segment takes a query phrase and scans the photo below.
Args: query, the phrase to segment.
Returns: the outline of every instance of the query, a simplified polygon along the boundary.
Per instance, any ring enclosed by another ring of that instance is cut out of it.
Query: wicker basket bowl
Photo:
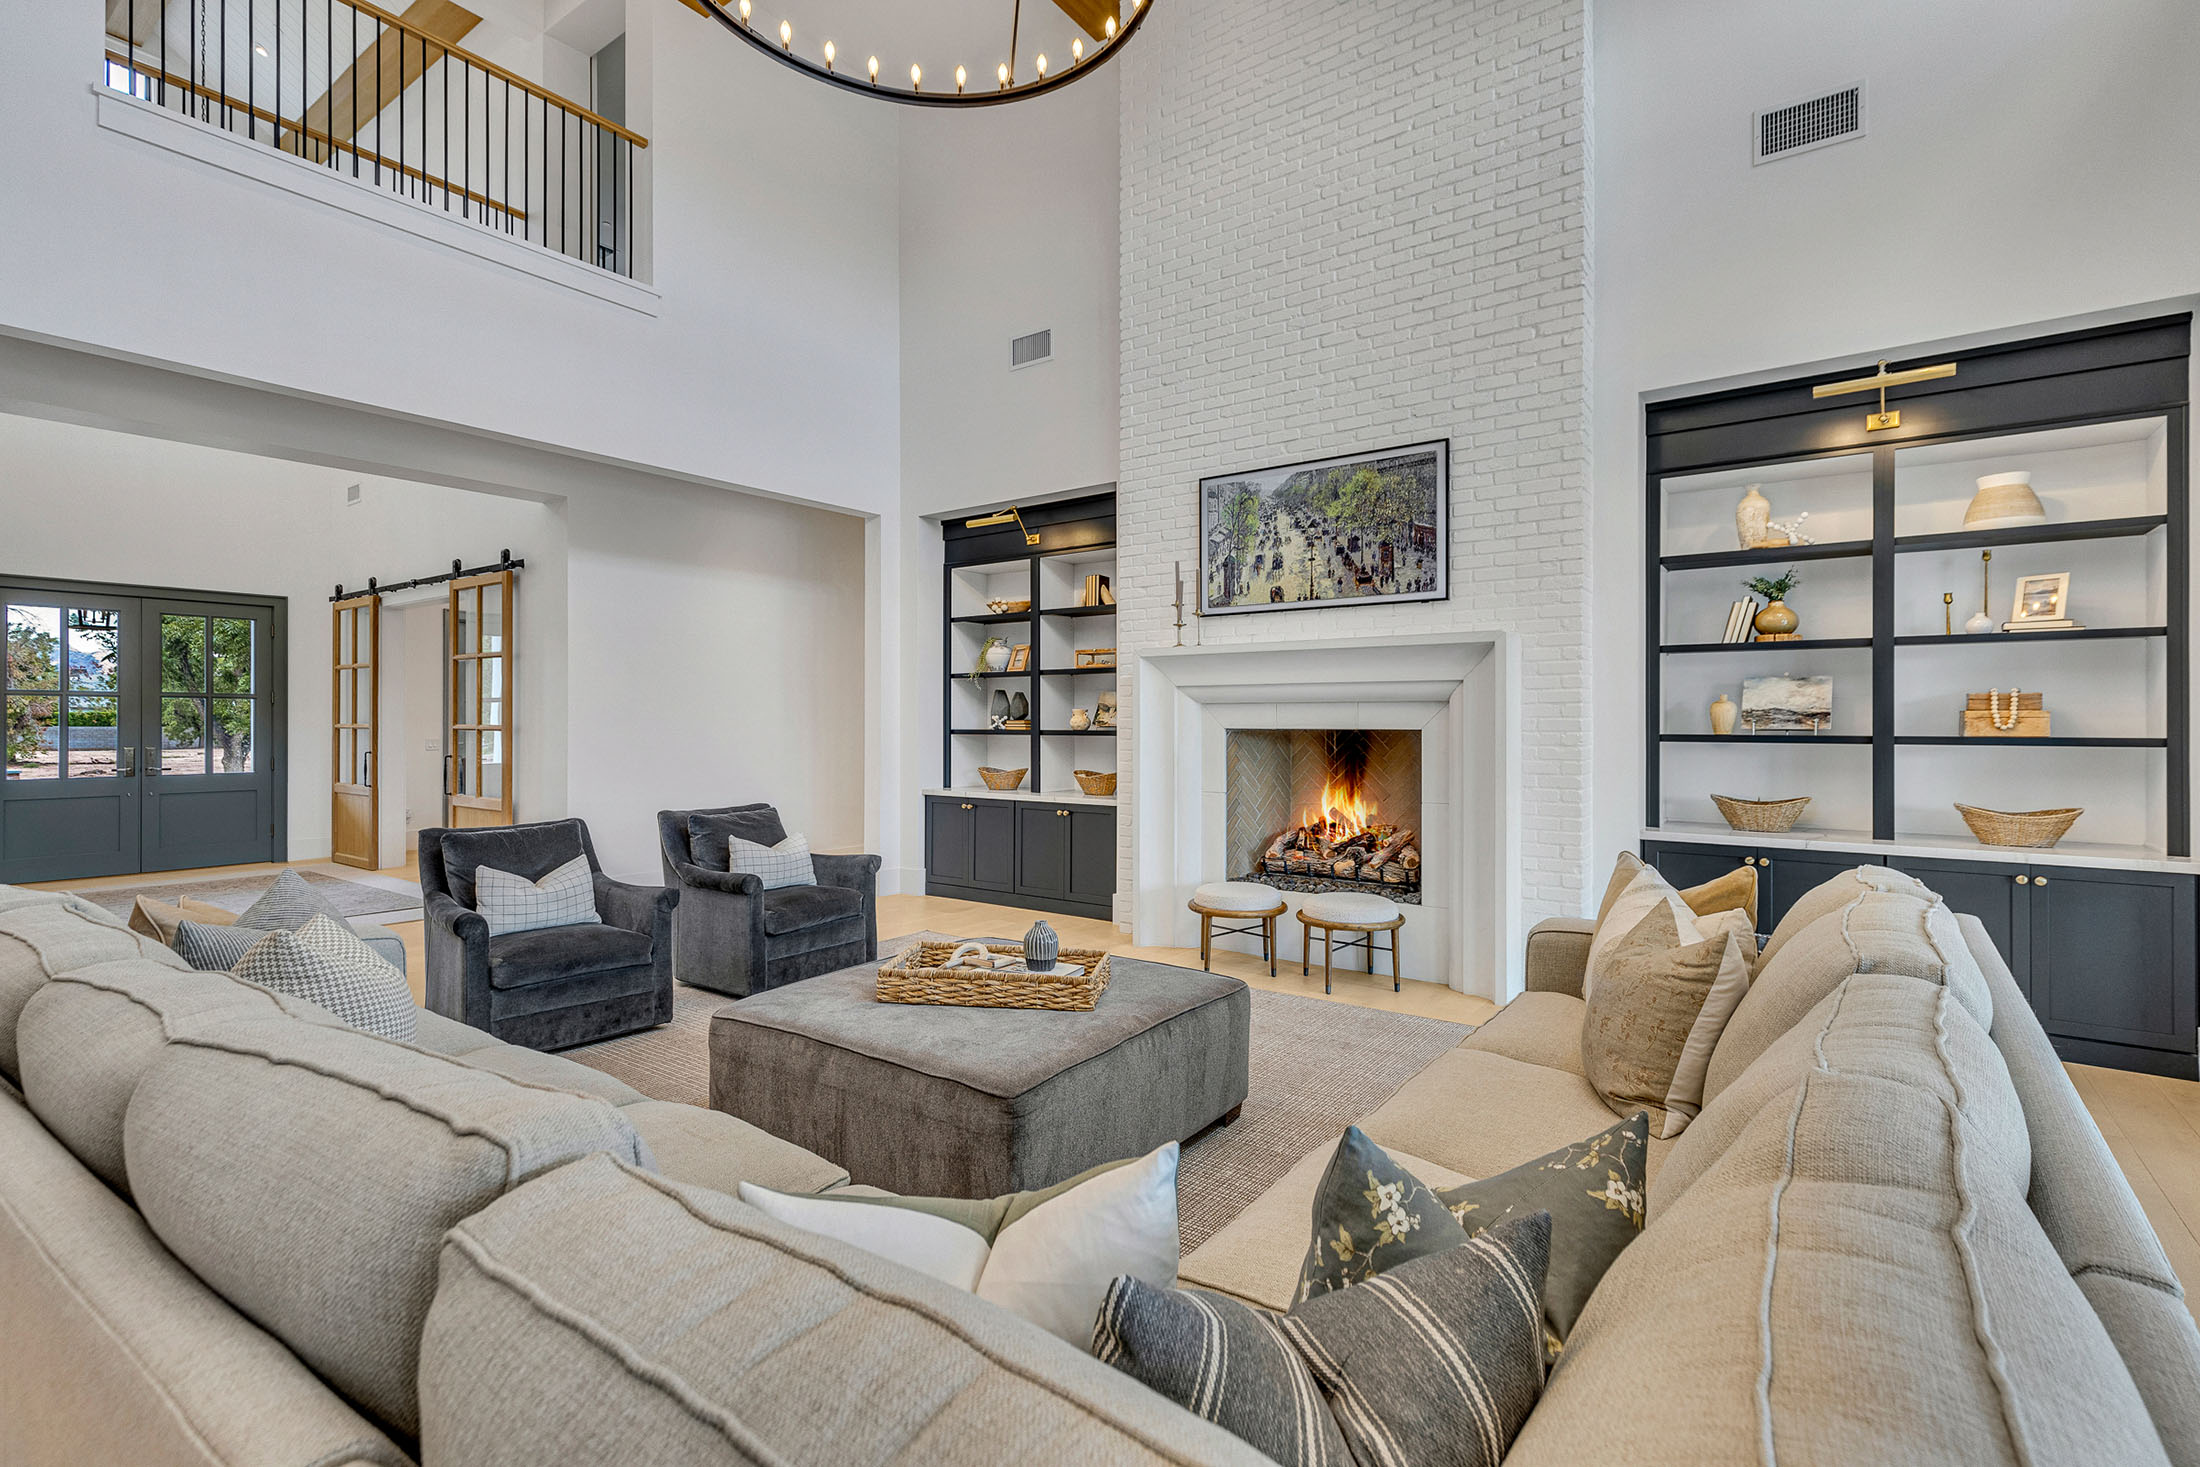
[[[1954,806],[1972,832],[1982,844],[2007,847],[2052,848],[2068,831],[2083,812],[2082,808],[2067,808],[2022,812],[2005,812],[1970,806],[1957,802]]]
[[[1019,788],[1028,771],[1027,767],[1010,770],[989,767],[980,767],[978,773],[988,789],[999,791],[1011,791]]]
[[[1094,797],[1110,797],[1116,793],[1118,775],[1114,772],[1100,772],[1074,769],[1073,774],[1085,794]]]
[[[1752,833],[1783,833],[1792,829],[1813,797],[1795,797],[1781,800],[1759,801],[1714,794],[1710,797],[1722,815],[1733,829]]]
[[[989,610],[996,614],[1005,615],[1015,613],[1028,612],[1033,604],[1030,599],[995,598],[986,603]]]

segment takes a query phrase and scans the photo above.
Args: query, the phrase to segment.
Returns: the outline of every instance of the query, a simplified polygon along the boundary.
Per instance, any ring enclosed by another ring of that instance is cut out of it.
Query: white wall
[[[1173,564],[1197,571],[1196,482],[1204,475],[1446,437],[1452,441],[1450,601],[1396,606],[1300,610],[1206,620],[1193,631],[1203,644],[1473,630],[1518,632],[1521,651],[1521,886],[1528,921],[1584,902],[1587,671],[1582,539],[1586,528],[1584,22],[1582,0],[1387,0],[1351,10],[1299,6],[1284,16],[1253,0],[1160,4],[1122,58],[1122,442],[1118,506],[1122,656],[1169,643]],[[1122,771],[1123,891],[1135,885],[1131,808],[1137,770]],[[1137,720],[1135,678],[1126,674],[1126,722]]]
[[[1592,536],[1596,860],[1633,843],[1641,825],[1641,401],[1645,392],[1837,358],[1866,363],[1894,348],[2200,292],[2200,114],[2186,100],[2200,65],[2200,9],[2183,0],[2099,0],[2088,5],[1856,0],[1840,5],[1775,5],[1756,0],[1670,0],[1665,5],[1597,5],[1593,30],[1595,515]],[[1867,85],[1867,137],[1754,168],[1748,155],[1751,110],[1810,98],[1862,78]]]
[[[645,240],[658,307],[649,315],[367,220],[98,125],[103,7],[91,3],[0,6],[0,55],[7,56],[0,131],[26,143],[0,151],[0,327],[661,469],[713,482],[876,511],[893,505],[898,481],[897,147],[894,110],[806,83],[677,3],[637,0],[627,5],[634,127],[651,139],[641,193],[656,195]]]
[[[21,417],[0,416],[0,573],[288,597],[289,709],[288,834],[292,859],[323,859],[329,854],[331,753],[328,595],[337,582],[362,588],[369,575],[391,580],[438,572],[455,556],[474,566],[494,560],[505,547],[529,562],[521,577],[517,706],[522,738],[545,725],[562,678],[536,676],[536,668],[564,667],[565,536],[557,509],[538,503],[358,475]],[[563,811],[565,772],[561,750],[523,742],[516,791],[521,808]],[[362,504],[346,506],[345,486],[362,484]]]

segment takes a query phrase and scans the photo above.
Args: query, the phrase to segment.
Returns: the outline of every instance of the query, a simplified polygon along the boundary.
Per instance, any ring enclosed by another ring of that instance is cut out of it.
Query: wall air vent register
[[[1860,82],[1820,97],[1752,114],[1752,161],[1757,164],[1864,136],[1864,84]]]
[[[1012,369],[1038,364],[1051,358],[1051,329],[1034,332],[1014,339],[1011,344]]]

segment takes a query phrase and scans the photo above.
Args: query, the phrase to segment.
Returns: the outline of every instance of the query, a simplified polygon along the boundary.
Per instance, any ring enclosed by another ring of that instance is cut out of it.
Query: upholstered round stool
[[[1302,926],[1302,975],[1310,972],[1311,932],[1319,927],[1324,933],[1325,958],[1324,965],[1325,994],[1330,992],[1333,949],[1361,946],[1367,953],[1367,971],[1372,975],[1376,947],[1374,933],[1389,931],[1394,991],[1400,991],[1398,959],[1398,932],[1405,918],[1398,905],[1386,898],[1369,893],[1331,892],[1311,896],[1302,903],[1298,916]],[[1336,930],[1360,934],[1338,943],[1333,939]]]
[[[1201,917],[1201,950],[1203,969],[1211,970],[1211,946],[1213,935],[1260,934],[1264,953],[1273,977],[1276,971],[1276,940],[1275,921],[1287,908],[1274,889],[1260,883],[1229,881],[1199,885],[1187,906]],[[1252,919],[1252,925],[1218,928],[1214,924],[1216,919]]]

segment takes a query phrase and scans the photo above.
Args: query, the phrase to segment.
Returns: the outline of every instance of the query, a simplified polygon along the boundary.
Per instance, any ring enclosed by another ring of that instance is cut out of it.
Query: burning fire
[[[1318,809],[1301,813],[1301,825],[1321,830],[1325,825],[1328,838],[1334,840],[1347,839],[1362,832],[1375,822],[1376,806],[1364,798],[1357,782],[1341,782],[1333,776],[1325,782]]]

